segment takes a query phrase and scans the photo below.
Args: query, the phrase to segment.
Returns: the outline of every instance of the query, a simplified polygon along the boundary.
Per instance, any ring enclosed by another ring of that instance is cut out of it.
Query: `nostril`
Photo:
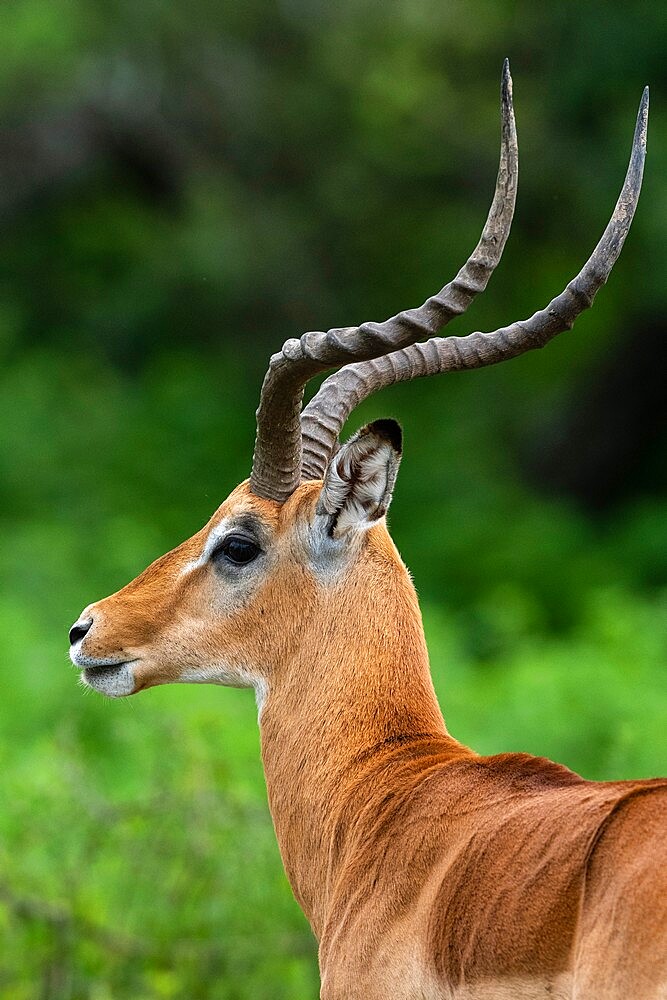
[[[77,642],[85,637],[93,623],[93,619],[91,618],[85,621],[77,621],[72,627],[69,632],[69,640],[71,645],[73,645]]]

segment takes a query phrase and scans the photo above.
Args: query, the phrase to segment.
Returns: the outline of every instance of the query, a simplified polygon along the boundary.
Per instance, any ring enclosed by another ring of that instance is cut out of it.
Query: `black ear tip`
[[[402,447],[403,435],[401,426],[397,421],[388,418],[377,420],[368,425],[368,430],[383,438],[388,441],[396,452],[400,455],[402,452]]]

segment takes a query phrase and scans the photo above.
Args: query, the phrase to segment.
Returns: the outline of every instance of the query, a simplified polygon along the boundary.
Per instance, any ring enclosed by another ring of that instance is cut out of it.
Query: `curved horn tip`
[[[646,154],[649,106],[649,89],[647,85],[643,91],[638,110],[634,133],[626,183],[630,185],[630,190],[636,193],[636,198],[638,196],[642,178],[644,163]]]
[[[510,69],[509,59],[505,57],[503,64],[501,80],[501,94],[503,104],[512,104],[512,79]]]
[[[641,98],[637,116],[636,133],[645,147],[646,142],[646,136],[648,120],[649,102],[649,85],[644,88]]]

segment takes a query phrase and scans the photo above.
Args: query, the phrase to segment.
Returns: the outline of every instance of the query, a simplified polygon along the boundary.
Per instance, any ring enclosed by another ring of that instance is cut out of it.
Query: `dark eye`
[[[211,554],[211,561],[218,561],[222,558],[235,565],[245,565],[254,560],[261,552],[259,545],[251,539],[245,536],[232,534],[224,538]]]

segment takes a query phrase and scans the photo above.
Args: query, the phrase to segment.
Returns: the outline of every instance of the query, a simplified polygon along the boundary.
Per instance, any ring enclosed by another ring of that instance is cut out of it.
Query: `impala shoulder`
[[[517,752],[505,753],[479,758],[479,765],[492,776],[520,784],[525,790],[538,790],[548,788],[559,788],[590,784],[584,778],[564,765],[555,762],[548,758]]]

